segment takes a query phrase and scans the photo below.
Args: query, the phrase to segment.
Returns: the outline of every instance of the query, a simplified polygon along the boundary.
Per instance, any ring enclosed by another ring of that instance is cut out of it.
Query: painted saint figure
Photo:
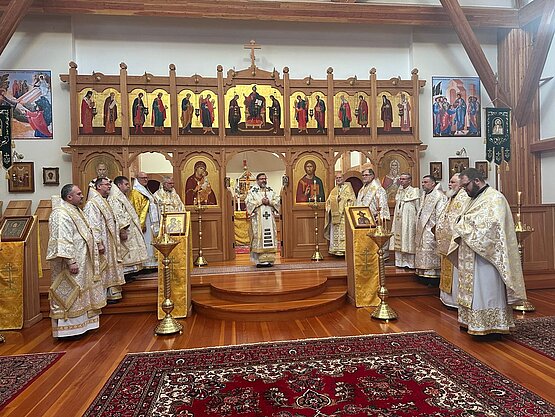
[[[241,109],[238,102],[239,95],[235,94],[233,98],[229,103],[228,120],[231,129],[230,129],[233,134],[239,132],[239,125],[241,118]]]
[[[166,111],[167,107],[164,104],[162,100],[162,95],[161,91],[154,100],[152,106],[152,123],[154,127],[154,134],[164,134],[164,123],[166,119]]]
[[[321,202],[325,201],[325,194],[322,180],[315,174],[316,168],[316,163],[312,160],[307,160],[304,164],[304,168],[305,174],[298,182],[296,193],[296,203],[306,203],[310,201]]]
[[[326,108],[325,101],[317,94],[316,99],[316,104],[314,108],[314,118],[317,123],[317,133],[325,133],[325,120]]]
[[[187,178],[185,186],[185,205],[191,205],[198,204],[213,205],[217,205],[217,199],[208,179],[208,173],[206,163],[203,161],[197,161],[194,166],[194,173]]]
[[[194,107],[191,100],[191,94],[187,93],[185,99],[184,97],[181,103],[181,107],[182,113],[181,112],[182,132],[185,133],[193,133],[191,128],[194,110]]]
[[[362,95],[359,95],[359,101],[357,111],[357,122],[363,129],[367,127],[369,117],[368,104],[367,102]]]
[[[382,95],[381,118],[384,124],[384,129],[383,127],[384,132],[391,132],[392,128],[393,116],[393,110],[391,101],[387,97],[386,95]]]
[[[93,119],[96,114],[96,110],[95,103],[92,98],[93,94],[93,91],[89,90],[86,94],[82,100],[81,105],[81,120],[82,128],[81,133],[86,134],[93,134]]]
[[[132,105],[133,123],[134,129],[135,127],[134,133],[136,134],[140,133],[144,133],[143,128],[146,118],[147,113],[148,115],[148,109],[146,108],[142,98],[145,95],[141,92],[134,100]]]
[[[247,96],[244,95],[245,115],[246,121],[246,126],[264,126],[265,122],[265,105],[266,101],[264,97],[257,92],[257,86],[252,86],[252,92]]]
[[[297,121],[298,125],[298,134],[303,132],[308,133],[307,127],[308,119],[308,101],[306,97],[303,100],[300,95],[297,95],[295,103],[295,117]]]
[[[103,115],[104,116],[103,120],[105,128],[105,133],[115,133],[115,122],[117,119],[117,103],[115,99],[115,93],[111,92],[104,102]]]
[[[398,112],[400,119],[400,126],[402,132],[410,132],[411,128],[410,113],[411,107],[409,102],[405,94],[401,94],[401,101],[398,105]]]
[[[269,107],[269,111],[270,119],[273,125],[273,133],[277,133],[280,127],[281,119],[281,106],[278,100],[272,95],[270,95],[271,102],[271,106]]]
[[[201,123],[203,127],[203,134],[210,133],[215,134],[212,127],[214,120],[214,101],[211,101],[211,96],[212,95],[208,94],[205,99],[201,94],[199,101]]]
[[[352,118],[350,105],[346,98],[342,94],[340,98],[341,102],[338,112],[338,117],[342,124],[342,129],[344,133],[350,129],[350,125]]]

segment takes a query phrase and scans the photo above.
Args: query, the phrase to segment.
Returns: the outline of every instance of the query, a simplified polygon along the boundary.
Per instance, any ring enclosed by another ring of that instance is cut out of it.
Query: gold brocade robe
[[[185,207],[179,195],[175,190],[169,191],[164,190],[161,184],[160,187],[154,194],[156,200],[161,211],[165,210],[165,212],[185,212]]]
[[[453,226],[458,217],[462,212],[466,205],[470,200],[466,191],[461,188],[456,195],[449,199],[447,204],[439,216],[436,226],[436,230],[435,234],[437,242],[437,251],[441,257],[440,289],[447,294],[452,294],[453,270],[453,266],[447,256],[453,233]]]
[[[118,230],[127,230],[127,240],[121,242],[121,254],[124,267],[137,267],[139,270],[148,257],[144,236],[141,230],[141,225],[137,214],[133,206],[128,198],[117,186],[112,186],[109,197],[108,202],[112,208],[118,226]]]
[[[380,185],[379,180],[375,179],[370,183],[365,185],[359,190],[356,202],[356,206],[365,206],[369,208],[373,216],[377,221],[378,207],[379,209],[381,218],[389,220],[390,218],[389,208],[387,198],[387,194],[384,188]]]
[[[87,314],[91,317],[100,313],[100,309],[106,305],[106,294],[99,272],[98,249],[91,230],[82,211],[78,208],[62,200],[57,206],[53,201],[53,208],[49,220],[49,237],[46,260],[50,261],[52,280],[52,284],[49,291],[50,309],[50,317],[54,319],[61,319],[74,318]],[[77,262],[80,271],[74,275],[70,274],[68,265],[73,262]],[[71,279],[67,279],[69,275]]]
[[[96,190],[90,189],[88,199],[83,211],[91,228],[96,243],[101,242],[105,249],[104,254],[100,254],[100,271],[105,288],[108,288],[121,285],[125,283],[123,272],[123,266],[121,252],[121,247],[119,229],[112,209],[106,198],[102,197]]]
[[[459,285],[458,304],[471,310],[473,297],[474,280],[479,279],[475,274],[475,254],[479,255],[494,266],[506,286],[506,296],[509,304],[515,304],[526,299],[525,287],[513,219],[509,206],[504,196],[498,191],[489,187],[468,203],[459,220],[453,227],[453,236],[449,249],[449,256],[459,271]]]
[[[392,222],[392,231],[393,235],[390,241],[390,250],[393,250],[410,254],[415,254],[416,248],[415,240],[416,228],[416,218],[420,203],[420,190],[409,185],[405,188],[399,187],[395,199],[395,205],[394,218]]]
[[[415,238],[416,249],[415,256],[415,266],[418,275],[424,276],[428,276],[437,278],[440,267],[440,257],[437,253],[437,245],[434,230],[439,215],[443,210],[447,202],[447,198],[441,189],[441,184],[438,183],[434,189],[428,193],[422,195],[420,202],[420,208],[417,215]]]
[[[340,255],[344,255],[345,251],[345,243],[346,239],[345,232],[345,222],[346,208],[352,206],[356,201],[356,196],[350,182],[345,182],[340,186],[334,187],[330,193],[326,201],[326,214],[324,230],[324,237],[330,241],[328,251],[333,254]]]

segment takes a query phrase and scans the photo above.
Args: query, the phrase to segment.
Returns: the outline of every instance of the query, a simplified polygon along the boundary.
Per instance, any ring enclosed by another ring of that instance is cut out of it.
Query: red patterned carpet
[[[546,317],[527,318],[516,320],[516,329],[511,333],[510,337],[516,342],[550,358],[555,360],[555,316],[550,316]]]
[[[385,417],[433,416],[490,417],[542,417],[555,415],[555,406],[493,370],[433,332],[394,334],[305,340],[174,351],[130,354],[125,357],[84,416],[157,416],[161,417],[178,416],[198,417],[203,416],[325,417],[362,416]]]
[[[63,356],[63,352],[58,352],[54,353],[45,353],[9,356],[0,356],[0,410],[3,408],[37,378],[59,359]]]

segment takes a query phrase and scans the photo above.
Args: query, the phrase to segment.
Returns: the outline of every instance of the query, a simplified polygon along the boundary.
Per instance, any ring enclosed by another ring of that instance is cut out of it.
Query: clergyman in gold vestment
[[[62,188],[61,195],[62,199],[54,197],[52,203],[53,208],[49,220],[49,237],[46,260],[50,261],[52,280],[49,292],[50,308],[53,336],[58,338],[79,335],[99,327],[99,321],[100,309],[106,305],[106,299],[105,290],[99,272],[98,249],[91,230],[85,217],[79,206],[84,198],[81,190],[73,184],[67,184]]]
[[[453,236],[449,250],[449,257],[459,268],[458,318],[460,326],[468,328],[468,334],[481,335],[492,333],[508,333],[514,325],[513,314],[511,305],[523,302],[526,298],[525,288],[513,218],[509,205],[502,194],[485,183],[481,172],[474,168],[469,168],[460,173],[461,184],[471,199],[453,228]]]
[[[356,195],[350,183],[344,180],[343,174],[337,173],[335,177],[336,185],[331,191],[326,201],[326,208],[324,232],[324,236],[329,242],[329,246],[328,253],[344,257],[345,253],[346,238],[345,233],[345,218],[347,207],[353,206],[356,201]]]
[[[447,204],[438,219],[436,227],[437,250],[441,258],[440,285],[440,299],[444,305],[457,309],[458,288],[459,282],[458,277],[459,273],[457,268],[448,260],[447,254],[452,237],[454,224],[470,199],[465,190],[461,189],[460,184],[460,174],[456,173],[451,178],[449,182],[449,189],[446,193],[448,200]]]

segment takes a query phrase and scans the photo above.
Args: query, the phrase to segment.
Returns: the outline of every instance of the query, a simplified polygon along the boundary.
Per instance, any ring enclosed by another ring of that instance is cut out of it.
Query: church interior
[[[437,286],[422,284],[411,269],[396,267],[394,251],[384,253],[365,227],[357,227],[354,211],[346,221],[346,249],[343,257],[330,253],[325,235],[327,201],[339,172],[357,194],[363,185],[362,171],[370,168],[385,189],[392,219],[400,174],[410,174],[413,187],[420,188],[422,176],[433,175],[446,191],[452,175],[474,166],[485,176],[487,184],[504,194],[523,237],[519,249],[530,308],[513,311],[516,321],[555,316],[555,191],[549,179],[555,170],[555,100],[548,99],[555,91],[555,3],[550,0],[439,0],[389,1],[363,0],[219,1],[215,4],[180,0],[156,3],[145,1],[95,2],[56,0],[0,0],[0,130],[12,136],[1,143],[6,181],[0,182],[0,316],[0,357],[62,351],[60,359],[4,404],[1,388],[12,383],[0,378],[0,416],[117,415],[94,413],[91,406],[127,354],[299,340],[432,331],[510,381],[515,381],[555,410],[555,357],[529,348],[510,337],[475,337],[460,329],[456,309],[442,305]],[[123,285],[123,300],[103,307],[98,329],[74,338],[53,338],[49,302],[52,272],[47,256],[52,198],[66,184],[76,184],[86,197],[92,178],[125,176],[134,182],[142,172],[148,175],[147,189],[154,194],[169,177],[184,204],[179,231],[171,234],[180,245],[173,254],[160,255],[158,269],[143,271]],[[280,207],[276,216],[277,255],[272,268],[257,269],[251,262],[247,193],[262,172],[279,199]],[[435,109],[442,99],[448,100],[446,111],[458,119],[456,102],[465,99],[466,122],[444,126]],[[169,296],[180,331],[159,331]],[[396,316],[375,316],[379,302],[388,304]],[[10,251],[18,244],[21,251],[19,270]],[[21,228],[15,237],[8,234],[8,224]],[[491,121],[499,114],[507,115],[502,125]],[[539,415],[518,410],[509,416]],[[378,297],[378,288],[387,286],[388,292]],[[387,230],[388,221],[375,218]],[[18,299],[9,295],[18,287]]]

